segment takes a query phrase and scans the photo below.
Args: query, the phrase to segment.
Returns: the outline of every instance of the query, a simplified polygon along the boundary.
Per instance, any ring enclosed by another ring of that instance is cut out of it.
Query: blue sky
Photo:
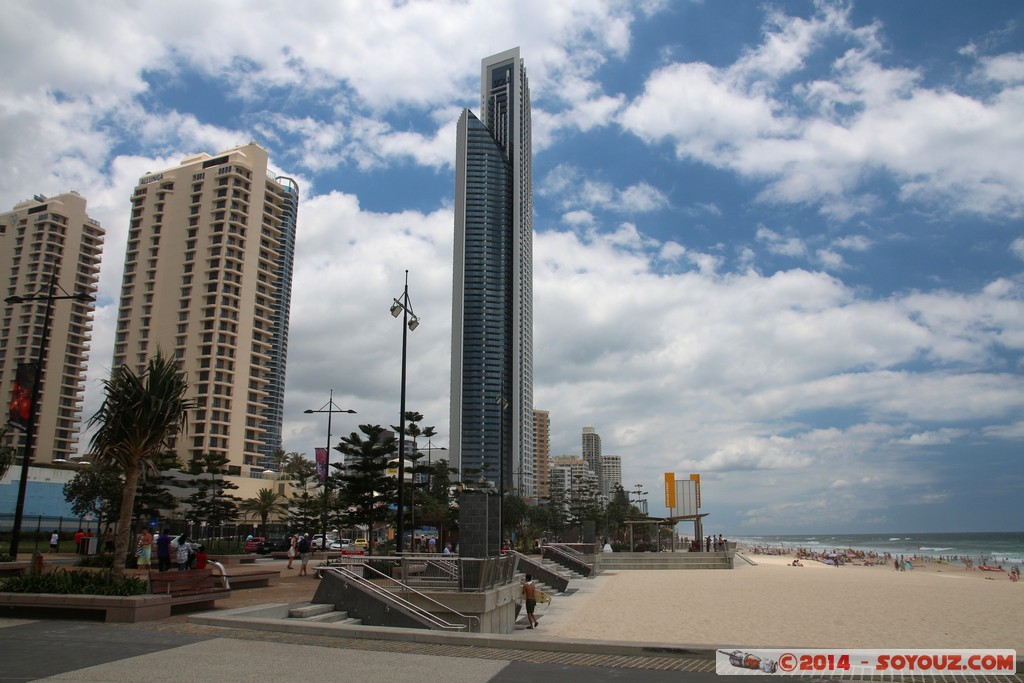
[[[412,301],[424,324],[410,338],[409,407],[423,412],[447,444],[455,126],[461,107],[478,108],[481,57],[520,45],[531,84],[534,133],[536,406],[551,412],[553,454],[579,453],[582,426],[595,427],[607,453],[622,455],[625,487],[645,486],[656,514],[662,473],[701,473],[709,530],[726,534],[827,532],[1021,530],[1024,328],[1024,7],[1018,2],[700,2],[564,0],[341,3],[37,3],[15,0],[0,27],[0,54],[10,67],[0,74],[0,152],[9,169],[0,180],[0,204],[8,207],[35,194],[79,190],[107,232],[85,413],[99,405],[98,380],[109,370],[130,192],[138,178],[198,151],[216,152],[254,139],[269,149],[275,169],[298,180],[302,190],[286,403],[285,448],[309,454],[325,440],[325,423],[301,412],[334,399],[359,415],[336,420],[334,438],[364,422],[390,424],[397,420],[401,334],[387,310],[409,268]]]

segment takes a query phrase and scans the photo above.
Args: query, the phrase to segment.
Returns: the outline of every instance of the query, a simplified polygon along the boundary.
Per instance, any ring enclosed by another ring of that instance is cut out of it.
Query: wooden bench
[[[217,573],[213,574],[213,578],[218,581],[222,581],[222,577],[226,577],[231,589],[236,589],[258,587],[269,587],[271,579],[279,579],[281,574],[280,570],[239,568],[229,571],[225,567],[223,572],[215,565]]]
[[[225,565],[250,564],[254,564],[259,557],[257,554],[248,554],[244,555],[211,555],[210,559]]]
[[[214,576],[211,568],[205,568],[185,571],[172,571],[152,573],[150,577],[152,594],[169,594],[175,597],[185,595],[206,593],[212,591],[224,591],[222,581]]]
[[[223,578],[214,575],[211,568],[204,568],[185,571],[172,571],[152,573],[150,576],[151,592],[158,595],[168,595],[171,600],[171,611],[175,612],[174,608],[183,605],[189,605],[195,608],[214,609],[216,599],[225,599],[231,597],[231,591],[224,586]]]

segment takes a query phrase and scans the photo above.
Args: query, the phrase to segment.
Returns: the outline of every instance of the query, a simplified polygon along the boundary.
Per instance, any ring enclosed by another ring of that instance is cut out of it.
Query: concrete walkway
[[[221,683],[301,677],[304,681],[334,681],[349,677],[376,679],[386,672],[388,680],[435,683],[440,672],[447,681],[564,683],[566,674],[594,681],[679,681],[681,671],[699,681],[714,676],[713,653],[701,652],[666,658],[639,645],[580,643],[543,636],[543,622],[556,623],[562,603],[588,591],[587,580],[576,581],[568,594],[558,595],[541,613],[541,628],[526,631],[525,614],[512,635],[448,634],[421,630],[350,627],[350,632],[331,630],[330,625],[276,623],[269,626],[244,615],[264,606],[309,603],[319,583],[312,569],[320,562],[313,558],[307,576],[300,576],[297,560],[289,571],[286,560],[260,559],[252,567],[281,570],[281,578],[268,587],[235,590],[229,599],[219,600],[217,610],[175,616],[155,622],[116,624],[68,621],[0,619],[0,661],[6,662],[1,681],[58,680],[91,681],[147,681],[168,676]]]

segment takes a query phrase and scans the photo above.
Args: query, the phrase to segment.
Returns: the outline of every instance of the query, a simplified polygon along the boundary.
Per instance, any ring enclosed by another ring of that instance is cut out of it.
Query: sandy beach
[[[803,567],[788,566],[793,557],[749,555],[756,567],[737,557],[735,570],[641,571],[607,571],[593,579],[573,583],[583,588],[572,596],[556,597],[535,634],[597,640],[644,641],[685,645],[752,647],[961,648],[1011,648],[1024,654],[1024,581],[1013,584],[1005,573],[966,571],[961,566],[934,564],[899,573],[890,566],[845,565],[837,568],[806,560]]]

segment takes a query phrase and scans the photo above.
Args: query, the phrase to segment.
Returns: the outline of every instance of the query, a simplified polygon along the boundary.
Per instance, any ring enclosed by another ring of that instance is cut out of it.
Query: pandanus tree
[[[164,451],[173,447],[174,440],[183,430],[187,422],[187,412],[195,405],[186,395],[190,385],[173,358],[164,356],[158,351],[138,374],[125,364],[113,370],[109,379],[103,381],[105,398],[101,406],[88,422],[88,426],[97,428],[90,439],[89,455],[96,462],[118,467],[123,472],[124,485],[115,540],[114,574],[123,574],[131,542],[131,518],[140,476],[143,471],[154,470],[155,459]]]

